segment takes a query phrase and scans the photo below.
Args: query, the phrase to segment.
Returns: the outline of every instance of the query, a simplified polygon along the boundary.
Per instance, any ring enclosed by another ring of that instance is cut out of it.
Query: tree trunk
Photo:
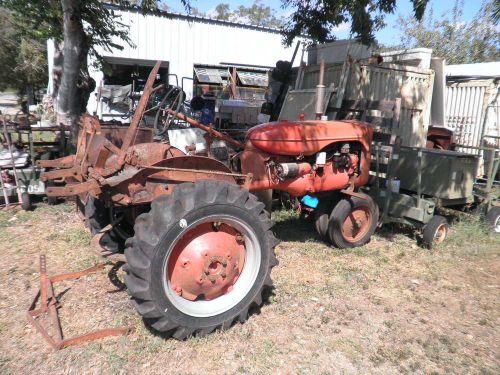
[[[89,95],[93,91],[95,84],[89,76],[87,62],[88,46],[81,18],[80,0],[61,0],[63,15],[63,30],[64,38],[63,55],[62,74],[57,96],[57,102],[58,122],[70,127],[70,144],[74,149],[78,136],[78,119],[85,110]]]

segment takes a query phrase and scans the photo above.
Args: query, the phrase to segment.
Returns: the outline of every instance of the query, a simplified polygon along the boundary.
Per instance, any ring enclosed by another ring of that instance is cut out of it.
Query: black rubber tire
[[[438,215],[434,215],[426,225],[424,226],[422,234],[423,234],[422,241],[423,247],[428,249],[432,249],[436,244],[435,237],[440,227],[444,227],[445,233],[444,238],[440,242],[444,241],[446,239],[449,229],[449,225],[447,220],[445,217]]]
[[[109,210],[103,202],[91,196],[90,195],[85,206],[85,213],[86,223],[93,236],[97,234],[110,223]],[[125,240],[112,230],[110,230],[101,237],[99,244],[104,248],[110,252],[115,253],[123,252],[125,248]]]
[[[25,192],[21,194],[21,205],[22,209],[26,211],[30,211],[32,208],[32,203],[31,196],[26,192]]]
[[[152,203],[150,212],[140,215],[136,220],[134,237],[128,240],[125,255],[127,259],[125,282],[132,299],[132,303],[147,325],[166,336],[182,340],[192,335],[202,336],[210,333],[216,329],[227,329],[237,320],[243,322],[247,319],[250,307],[261,305],[264,290],[272,287],[271,270],[278,263],[274,253],[274,248],[279,242],[270,230],[272,223],[262,203],[247,190],[226,182],[201,180],[194,183],[184,183],[176,186],[171,194],[158,197]],[[256,235],[259,243],[261,258],[257,277],[250,290],[236,305],[219,314],[205,317],[196,317],[185,313],[177,308],[170,300],[163,287],[163,265],[170,253],[174,242],[183,232],[189,230],[190,225],[182,227],[181,222],[193,223],[209,215],[217,214],[235,217],[249,225]]]
[[[500,206],[492,206],[489,211],[486,213],[485,218],[487,222],[493,231],[500,233],[496,229],[500,221]]]
[[[347,196],[338,200],[331,213],[328,225],[328,236],[332,244],[336,247],[341,249],[359,247],[369,242],[377,226],[379,211],[378,207],[368,195],[364,195],[367,199],[362,199],[358,197],[351,196]],[[366,234],[356,241],[350,241],[343,236],[342,229],[342,225],[349,214],[356,208],[360,208],[361,207],[367,207],[371,215],[371,222]]]
[[[326,242],[330,242],[328,234],[328,229],[329,221],[332,210],[335,203],[332,196],[327,196],[319,199],[318,206],[315,208],[314,213],[315,228],[317,232],[321,239]]]
[[[57,197],[53,196],[47,196],[47,204],[50,205],[55,205],[59,202],[58,201]],[[50,180],[46,182],[45,187],[46,188],[55,186],[54,182]]]

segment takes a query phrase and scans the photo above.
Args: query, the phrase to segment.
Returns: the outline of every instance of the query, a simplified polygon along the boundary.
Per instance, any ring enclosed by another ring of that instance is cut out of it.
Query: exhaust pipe
[[[320,62],[319,78],[319,82],[317,86],[316,87],[316,104],[315,109],[316,117],[315,115],[316,120],[321,120],[321,118],[324,112],[323,103],[325,96],[326,86],[325,88],[324,81],[324,59],[321,59]]]

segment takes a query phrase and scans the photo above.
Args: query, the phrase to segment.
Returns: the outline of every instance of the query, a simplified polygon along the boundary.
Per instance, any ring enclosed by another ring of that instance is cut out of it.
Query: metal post
[[[17,171],[15,166],[15,162],[13,156],[12,148],[12,144],[9,136],[8,135],[5,122],[3,122],[3,129],[4,137],[6,138],[7,146],[8,147],[11,159],[13,174],[14,172],[14,177],[16,185],[16,187],[19,203],[22,203],[22,194],[20,189],[19,180],[17,175]]]
[[[418,161],[417,174],[417,207],[420,207],[421,197],[421,192],[422,166],[422,150],[419,150],[417,154]]]

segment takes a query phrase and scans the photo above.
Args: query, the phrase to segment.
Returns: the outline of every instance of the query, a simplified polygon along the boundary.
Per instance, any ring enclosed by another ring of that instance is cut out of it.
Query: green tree
[[[221,3],[216,6],[215,10],[217,14],[216,19],[223,20],[229,20],[232,14],[231,15],[230,9],[230,5],[227,3]]]
[[[114,10],[101,0],[35,0],[31,1],[19,0],[0,0],[0,6],[9,9],[13,15],[18,27],[27,35],[31,35],[38,38],[53,39],[58,50],[54,61],[56,77],[60,74],[60,78],[56,80],[58,121],[71,126],[72,132],[72,141],[76,141],[77,125],[77,120],[84,111],[90,94],[96,86],[91,78],[88,71],[88,56],[95,57],[97,61],[101,61],[98,51],[99,47],[105,50],[118,49],[124,48],[114,41],[118,39],[131,44],[128,34],[128,30],[123,27],[116,15]],[[127,6],[139,4],[143,11],[157,10],[158,0],[145,0],[137,1],[115,0],[111,2],[119,6]],[[188,0],[180,0],[185,6],[189,8]]]
[[[393,13],[396,6],[396,0],[282,0],[282,8],[293,8],[293,12],[285,24],[284,29],[284,44],[291,45],[295,37],[306,34],[316,42],[323,42],[336,39],[331,30],[342,24],[350,23],[351,32],[353,36],[360,39],[363,43],[368,44],[374,42],[374,32],[385,26],[384,18],[387,13]],[[413,12],[417,20],[422,19],[428,0],[410,0],[413,6]]]
[[[0,8],[0,67],[0,90],[4,90],[8,88],[15,89],[18,94],[28,94],[29,100],[34,91],[46,86],[47,78],[46,41],[22,33],[22,30],[17,27],[10,11]]]
[[[233,13],[233,18],[240,18],[247,19],[250,24],[268,27],[283,27],[283,21],[275,16],[275,11],[268,6],[264,5],[261,0],[255,0],[251,6],[247,7],[240,5]]]
[[[398,24],[401,32],[401,43],[399,47],[406,48],[424,47],[432,49],[434,55],[445,58],[448,64],[459,64],[481,62],[496,61],[500,60],[500,37],[495,27],[498,22],[494,17],[495,1],[487,1],[483,3],[478,13],[468,22],[463,19],[463,1],[457,0],[451,10],[443,14],[441,19],[434,20],[432,9],[420,22],[413,17],[404,17],[400,16]]]
[[[205,16],[205,17],[209,16],[215,19],[228,21],[239,22],[267,27],[280,28],[283,26],[283,19],[277,17],[274,10],[269,6],[264,5],[261,0],[255,0],[251,6],[247,6],[241,5],[232,11],[229,3],[221,3],[216,6],[212,14],[202,13],[196,8],[191,8],[191,14]]]

